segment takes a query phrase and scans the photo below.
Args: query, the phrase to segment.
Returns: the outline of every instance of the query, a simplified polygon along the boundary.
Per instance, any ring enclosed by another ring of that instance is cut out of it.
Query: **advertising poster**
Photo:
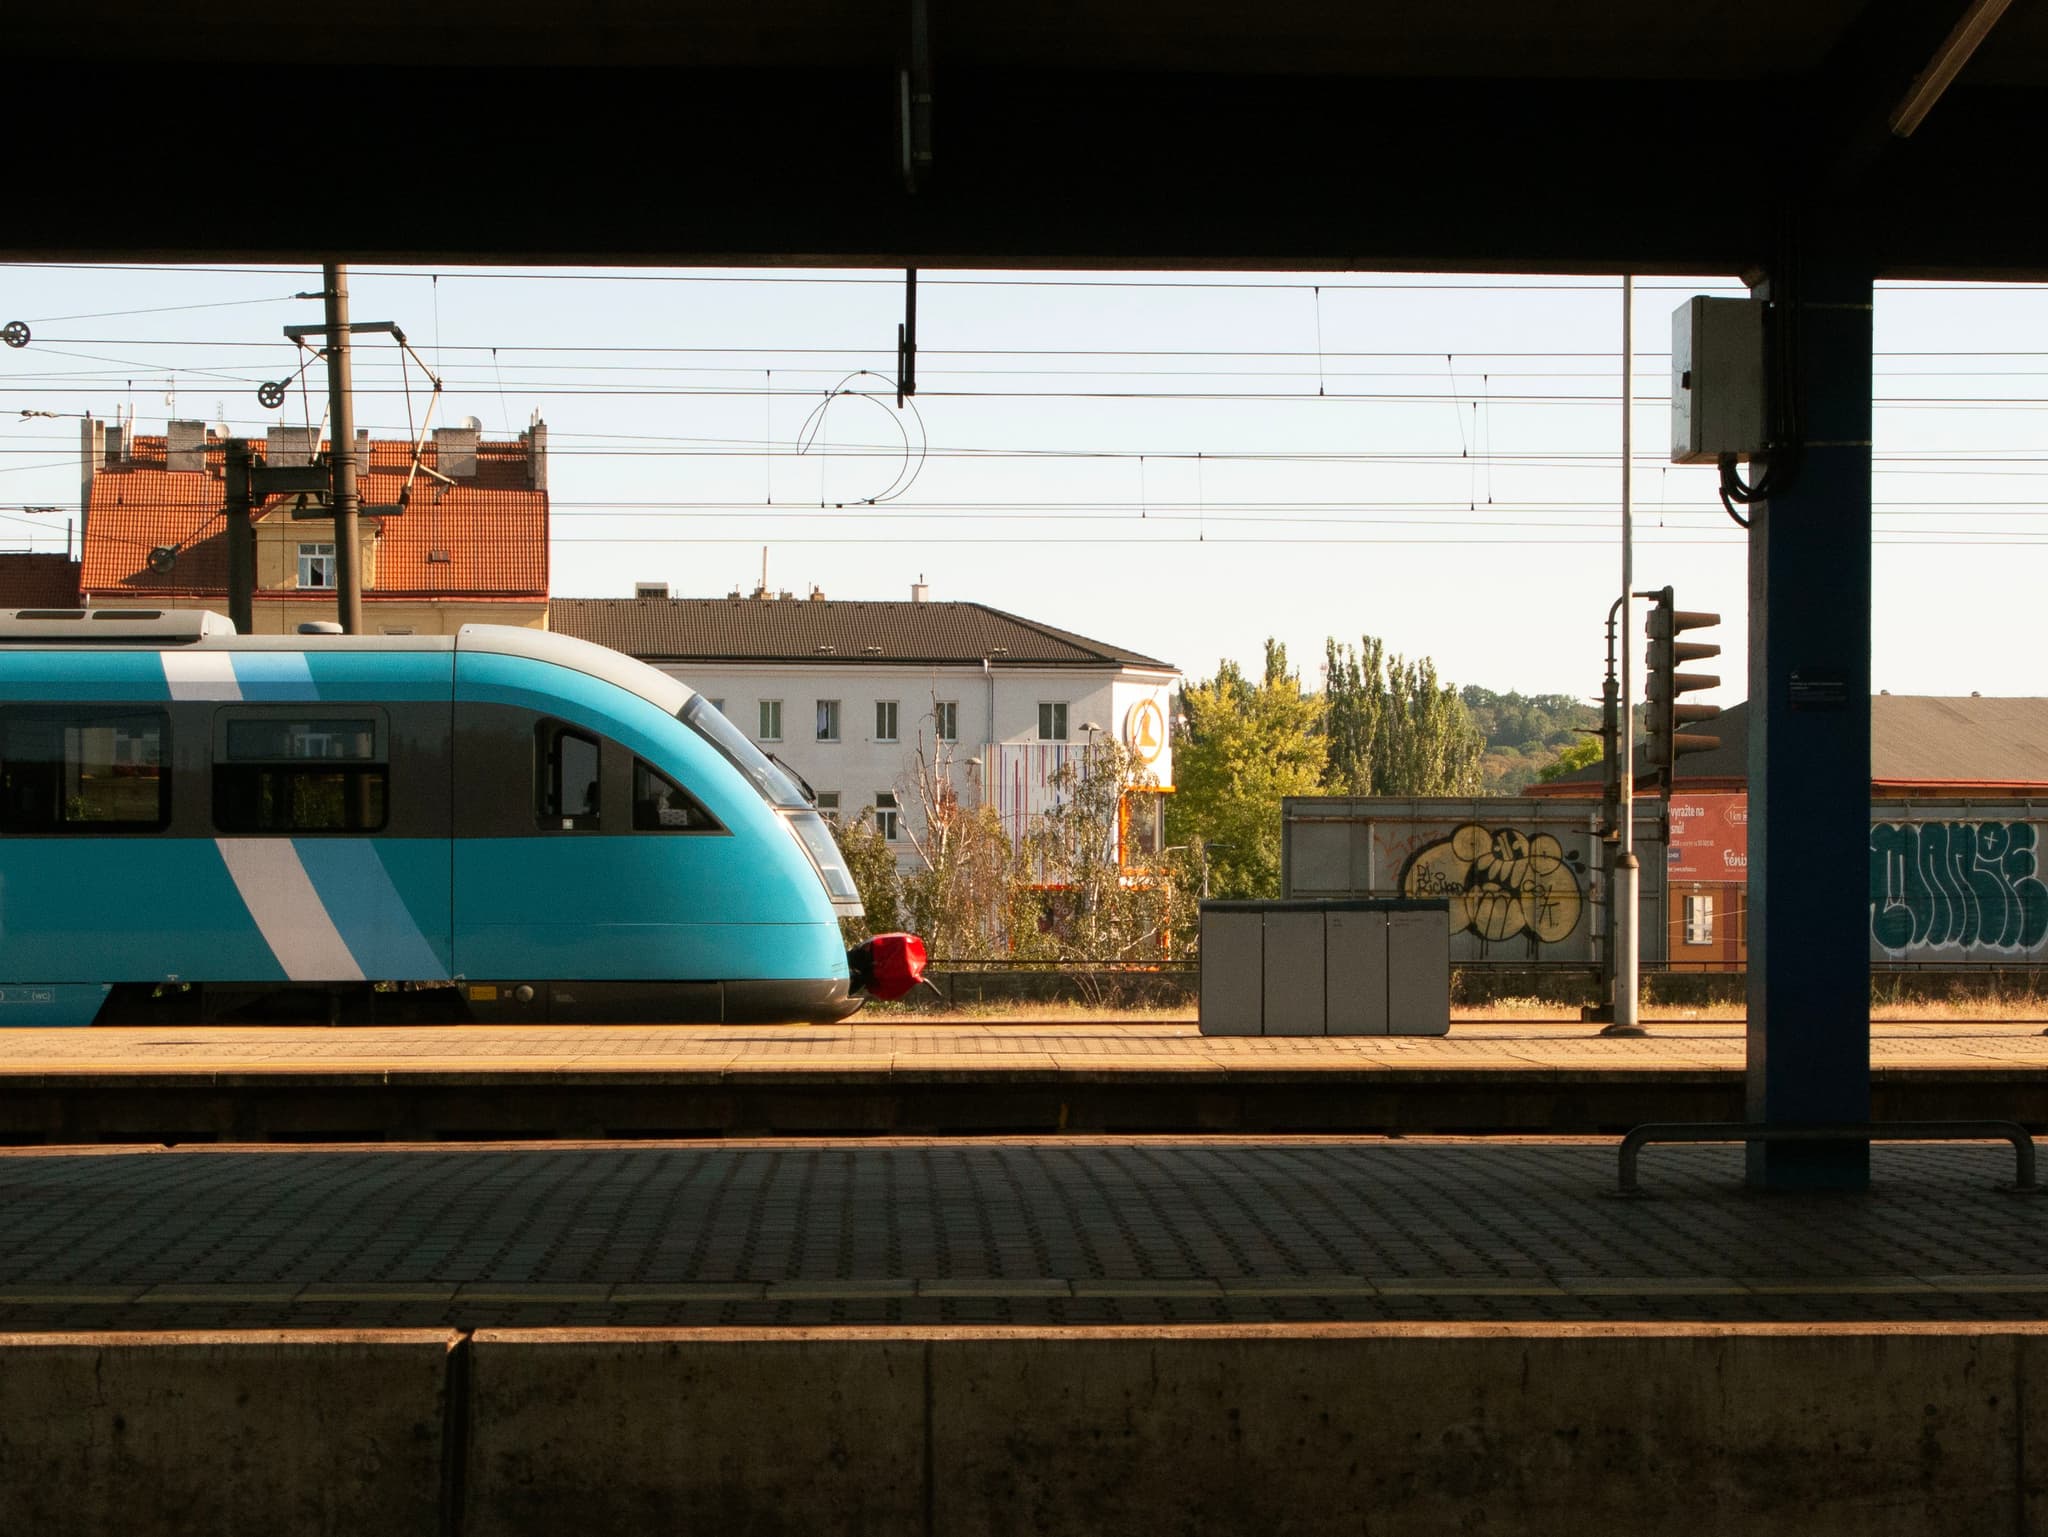
[[[1667,851],[1668,875],[1671,880],[1746,883],[1747,851],[1747,797],[1743,793],[1673,796],[1669,804],[1670,840]]]

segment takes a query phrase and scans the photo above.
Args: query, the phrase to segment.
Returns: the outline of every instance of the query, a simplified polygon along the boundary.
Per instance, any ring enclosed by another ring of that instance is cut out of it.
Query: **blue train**
[[[205,1020],[831,1021],[862,1001],[837,919],[861,912],[857,892],[829,830],[798,783],[684,684],[611,650],[547,632],[473,625],[450,637],[238,636],[222,616],[194,611],[0,611],[0,1026]]]

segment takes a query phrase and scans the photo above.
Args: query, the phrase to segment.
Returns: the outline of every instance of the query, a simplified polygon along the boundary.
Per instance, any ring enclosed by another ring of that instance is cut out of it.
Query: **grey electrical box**
[[[1200,1032],[1205,1035],[1321,1036],[1330,1035],[1445,1034],[1449,1026],[1449,912],[1444,899],[1341,899],[1282,901],[1214,901],[1201,904]]]
[[[1674,312],[1672,324],[1672,463],[1713,463],[1725,454],[1746,458],[1767,448],[1762,300],[1701,297],[1692,298]]]

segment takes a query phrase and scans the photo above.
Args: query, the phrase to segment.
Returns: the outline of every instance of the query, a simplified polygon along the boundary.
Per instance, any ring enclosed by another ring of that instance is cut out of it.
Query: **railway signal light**
[[[1685,731],[1684,727],[1719,716],[1720,708],[1706,704],[1682,702],[1681,695],[1719,686],[1719,675],[1679,671],[1680,666],[1720,655],[1718,644],[1680,641],[1679,634],[1719,624],[1720,614],[1676,610],[1673,589],[1669,586],[1649,594],[1652,603],[1647,620],[1648,647],[1645,692],[1647,715],[1645,760],[1661,774],[1667,793],[1674,779],[1677,759],[1686,754],[1708,751],[1721,745],[1717,736]]]

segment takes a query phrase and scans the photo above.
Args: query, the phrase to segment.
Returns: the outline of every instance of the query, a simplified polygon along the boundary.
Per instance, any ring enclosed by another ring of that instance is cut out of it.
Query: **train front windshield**
[[[766,756],[701,695],[695,695],[681,711],[681,719],[707,741],[741,771],[771,805],[788,810],[809,809],[811,802],[790,775]]]
[[[767,802],[774,806],[805,852],[840,916],[861,917],[862,908],[857,888],[832,835],[807,794],[791,773],[763,753],[701,695],[694,696],[680,713],[680,718],[745,775]]]

